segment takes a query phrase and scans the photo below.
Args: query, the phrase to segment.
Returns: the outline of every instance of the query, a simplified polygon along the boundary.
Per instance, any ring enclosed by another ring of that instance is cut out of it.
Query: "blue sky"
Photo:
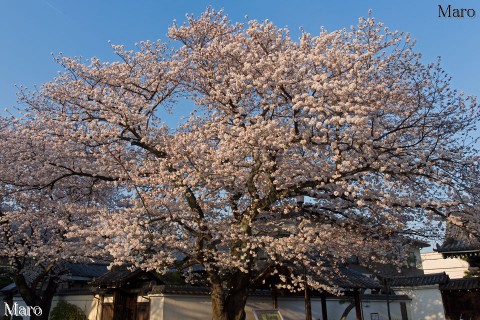
[[[368,15],[368,10],[372,9],[374,18],[385,23],[390,29],[410,32],[413,38],[417,40],[417,50],[423,53],[424,61],[430,62],[441,56],[443,66],[453,78],[454,87],[473,95],[480,95],[480,40],[480,0],[391,0],[387,1],[351,0],[324,1],[320,0],[272,1],[233,0],[217,1],[182,0],[172,1],[138,0],[134,1],[88,0],[0,0],[0,110],[11,109],[16,103],[16,91],[15,84],[30,87],[51,80],[61,68],[53,61],[51,53],[56,54],[60,52],[67,56],[97,57],[104,60],[115,60],[108,41],[129,46],[142,40],[166,39],[167,28],[175,18],[179,22],[184,21],[186,13],[199,14],[209,5],[217,9],[223,8],[232,21],[245,21],[245,17],[260,20],[269,19],[279,26],[289,26],[293,36],[298,35],[300,27],[313,34],[318,34],[321,26],[331,30],[347,27],[357,23],[358,17]],[[472,8],[478,13],[476,18],[451,19],[438,17],[438,4],[446,7],[449,3],[454,8]]]

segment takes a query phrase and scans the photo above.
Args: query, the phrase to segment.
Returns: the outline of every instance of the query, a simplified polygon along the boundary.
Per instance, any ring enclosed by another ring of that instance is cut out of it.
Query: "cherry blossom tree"
[[[286,29],[277,28],[272,22],[231,23],[222,13],[209,9],[198,18],[189,16],[185,24],[169,28],[170,42],[143,42],[134,50],[113,46],[121,61],[106,63],[93,58],[85,62],[80,58],[57,57],[65,72],[35,92],[21,91],[26,113],[19,135],[49,144],[28,148],[40,167],[25,168],[36,179],[16,184],[67,190],[80,178],[85,186],[94,182],[116,190],[116,200],[108,204],[84,203],[82,209],[95,213],[88,226],[69,227],[69,237],[79,237],[108,251],[118,263],[128,263],[144,269],[163,271],[173,267],[187,270],[195,264],[204,268],[211,290],[213,319],[244,319],[248,291],[282,268],[301,267],[308,276],[279,276],[287,289],[302,290],[306,280],[311,288],[335,291],[324,271],[354,255],[366,266],[403,260],[405,237],[423,236],[435,231],[437,223],[469,208],[461,199],[466,199],[476,165],[476,150],[469,144],[479,116],[476,100],[450,88],[449,79],[438,64],[423,64],[408,35],[390,31],[372,18],[362,19],[351,30],[323,31],[317,37],[304,32],[296,42]],[[190,100],[198,107],[177,128],[170,127],[161,119],[169,110],[188,105]],[[71,202],[66,200],[63,215],[74,212]],[[305,204],[297,203],[302,196]]]
[[[66,272],[62,260],[83,261],[94,254],[97,259],[106,252],[86,247],[85,239],[74,237],[67,238],[67,234],[72,226],[78,227],[89,227],[96,209],[101,202],[103,209],[111,200],[109,189],[92,179],[66,173],[61,165],[71,161],[67,153],[72,151],[72,147],[62,150],[57,150],[57,146],[51,144],[46,136],[38,136],[27,123],[20,123],[14,119],[1,119],[0,120],[0,132],[2,165],[0,169],[0,193],[1,197],[0,218],[0,260],[2,265],[12,276],[18,291],[28,306],[41,308],[31,312],[31,319],[48,319],[52,299],[61,281],[61,276]]]

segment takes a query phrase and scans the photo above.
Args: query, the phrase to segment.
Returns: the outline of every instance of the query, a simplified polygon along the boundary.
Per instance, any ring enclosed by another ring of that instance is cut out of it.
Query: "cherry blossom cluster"
[[[476,99],[451,89],[448,77],[437,63],[425,65],[408,34],[393,32],[371,18],[362,19],[351,30],[322,31],[317,37],[304,32],[298,40],[292,39],[288,30],[276,27],[272,22],[231,23],[223,13],[209,9],[199,17],[187,16],[187,23],[169,28],[170,42],[141,42],[133,51],[114,45],[119,61],[111,62],[59,56],[56,60],[66,71],[36,91],[21,90],[20,97],[25,104],[25,117],[3,126],[1,181],[15,206],[25,206],[22,214],[31,217],[50,208],[54,214],[40,219],[43,226],[34,230],[61,228],[64,239],[78,239],[81,255],[90,256],[100,253],[113,257],[115,263],[161,271],[201,266],[208,276],[215,303],[216,292],[235,287],[254,287],[277,273],[287,289],[297,290],[305,285],[304,270],[308,275],[308,285],[318,289],[336,291],[325,270],[337,267],[353,256],[370,268],[389,262],[401,267],[415,239],[438,233],[438,223],[447,220],[478,231],[479,217],[477,206],[477,153],[471,141],[479,116]],[[178,127],[169,127],[162,118],[173,108],[184,108],[192,103],[197,107]],[[32,254],[54,255],[56,249],[64,246],[61,238]],[[29,227],[19,222],[12,227],[16,238]],[[13,245],[8,254],[27,249]],[[13,210],[9,219],[21,221],[13,216],[21,211]],[[32,204],[45,201],[41,208]]]

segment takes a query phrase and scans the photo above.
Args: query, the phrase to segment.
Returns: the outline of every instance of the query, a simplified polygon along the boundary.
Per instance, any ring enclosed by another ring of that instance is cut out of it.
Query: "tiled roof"
[[[60,261],[54,268],[54,272],[60,275],[60,279],[64,281],[72,281],[87,282],[91,280],[101,276],[107,272],[108,263],[74,263],[66,261]],[[13,283],[1,289],[0,288],[0,292],[15,291],[17,286]]]
[[[346,267],[333,268],[333,267],[323,272],[326,277],[314,277],[314,280],[328,286],[332,286],[345,289],[380,289],[384,287],[373,279],[361,273]]]
[[[7,293],[16,289],[16,287],[15,283],[12,283],[0,289],[0,293]]]
[[[436,248],[435,251],[441,253],[444,257],[469,256],[476,255],[480,255],[480,239],[477,237],[468,233],[467,231],[462,228],[451,223],[448,223],[444,243]]]
[[[121,286],[125,284],[134,278],[145,272],[139,269],[134,270],[130,270],[127,266],[118,266],[113,268],[111,270],[94,280],[90,284],[94,286]]]
[[[408,277],[394,277],[389,279],[389,285],[392,287],[403,287],[424,286],[444,284],[448,282],[450,277],[444,272],[442,273],[431,274],[418,276]]]
[[[210,295],[210,287],[199,286],[177,285],[158,285],[152,287],[152,290],[148,293],[157,294],[172,294],[193,295]]]
[[[451,240],[444,242],[441,246],[437,246],[436,251],[443,254],[446,257],[450,256],[475,255],[480,255],[480,245],[457,240]]]
[[[475,278],[455,279],[451,279],[448,283],[441,285],[439,289],[447,291],[456,290],[476,290],[480,289],[480,277]]]
[[[167,294],[188,295],[210,295],[211,292],[209,287],[202,286],[180,285],[157,285],[152,287],[152,289],[148,294]],[[249,292],[249,296],[271,296],[271,292],[268,290],[257,290]]]
[[[93,263],[89,264],[83,263],[74,263],[63,261],[65,262],[61,262],[59,268],[64,270],[60,272],[64,275],[75,277],[80,277],[92,279],[97,278],[103,275],[108,272],[107,265],[109,264],[105,263]]]

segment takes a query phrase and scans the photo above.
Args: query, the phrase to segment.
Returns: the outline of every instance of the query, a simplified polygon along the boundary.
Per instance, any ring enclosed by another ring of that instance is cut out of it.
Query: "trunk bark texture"
[[[15,277],[15,283],[18,290],[22,298],[28,306],[33,307],[37,306],[41,308],[42,312],[39,316],[31,312],[30,320],[48,320],[52,301],[57,287],[57,282],[53,279],[49,279],[45,285],[44,289],[37,293],[36,288],[31,288],[23,275],[20,274]]]
[[[305,319],[308,320],[312,320],[312,313],[311,302],[311,298],[308,285],[309,284],[305,283],[304,297],[305,303],[305,312],[306,316]]]
[[[230,284],[229,289],[224,289],[220,281],[212,281],[211,288],[211,296],[213,316],[212,320],[245,320],[246,317],[245,308],[248,296],[248,291],[250,275],[239,272],[230,278]]]
[[[346,308],[342,314],[340,320],[346,320],[348,315],[350,312],[355,306],[355,304],[353,300]]]
[[[326,301],[326,297],[325,293],[322,293],[321,298],[322,316],[322,320],[328,320],[328,314]]]
[[[359,320],[363,320],[363,316],[362,312],[360,296],[360,291],[357,289],[355,289],[354,296],[355,305],[356,313],[356,319]]]

